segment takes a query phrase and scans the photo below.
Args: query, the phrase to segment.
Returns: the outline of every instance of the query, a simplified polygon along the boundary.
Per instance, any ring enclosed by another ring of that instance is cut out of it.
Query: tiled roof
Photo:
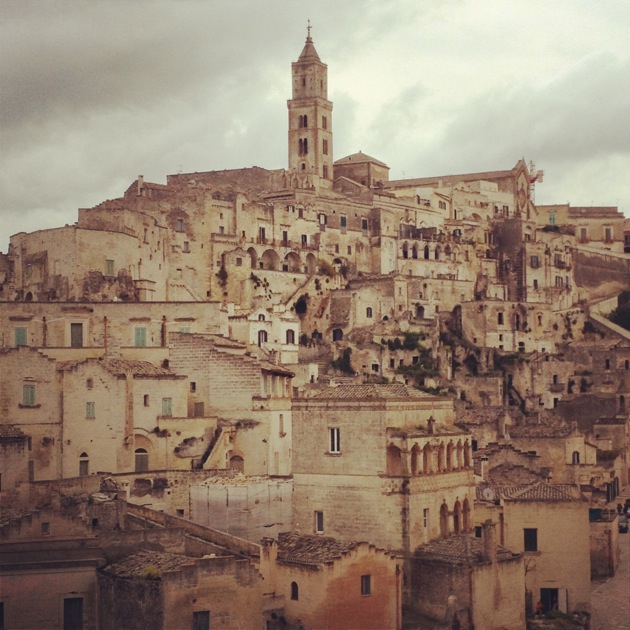
[[[158,367],[151,363],[146,361],[108,358],[110,359],[97,359],[98,363],[104,367],[109,372],[116,375],[131,373],[135,376],[174,376],[174,373],[165,368]],[[95,361],[92,359],[64,361],[58,363],[58,369],[62,371],[69,371],[75,369],[78,365],[91,361]]]
[[[316,399],[395,399],[418,398],[430,398],[430,395],[402,384],[365,384],[363,385],[343,385],[333,388],[329,388],[313,397]]]
[[[178,570],[180,567],[194,563],[194,559],[183,555],[161,552],[142,550],[133,554],[114,564],[108,566],[103,569],[104,572],[120,577],[135,578],[145,578],[149,575],[159,574],[170,571]]]
[[[533,425],[512,426],[508,429],[509,433],[512,438],[527,438],[531,437],[542,438],[551,438],[568,437],[574,431],[574,426],[563,424],[550,425],[546,424],[537,424]]]
[[[263,370],[269,371],[283,375],[293,377],[294,373],[286,368],[280,365],[268,362],[269,361],[260,361],[260,365]]]
[[[20,428],[13,425],[0,425],[0,440],[13,440],[24,439],[27,437]]]
[[[550,484],[545,481],[540,481],[532,484],[521,484],[497,486],[485,483],[480,484],[476,486],[476,496],[477,500],[486,501],[494,501],[500,499],[520,501],[548,501],[552,502],[565,501],[578,501],[584,499],[575,486],[568,484]]]
[[[484,547],[482,539],[466,534],[456,534],[427,543],[418,548],[415,553],[416,557],[431,559],[438,559],[457,564],[465,564],[469,565],[485,563],[489,561],[484,552]],[[515,554],[497,544],[497,560],[514,558]]]
[[[282,562],[316,565],[331,563],[353,550],[361,543],[356,542],[342,543],[333,538],[310,535],[301,535],[289,532],[279,533],[278,542],[278,560]]]

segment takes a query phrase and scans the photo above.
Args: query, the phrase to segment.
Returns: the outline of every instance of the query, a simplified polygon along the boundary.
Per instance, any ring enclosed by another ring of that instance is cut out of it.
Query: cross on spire
[[[312,42],[311,35],[311,27],[312,29],[311,23],[309,18],[307,21],[307,42]]]

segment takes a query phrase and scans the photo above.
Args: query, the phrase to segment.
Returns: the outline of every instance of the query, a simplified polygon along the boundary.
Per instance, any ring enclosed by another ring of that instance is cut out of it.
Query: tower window
[[[329,173],[328,166],[329,165],[325,164],[323,166],[323,177],[327,179],[329,177]]]
[[[327,118],[326,116],[322,116],[322,127],[325,131],[327,128]]]
[[[322,146],[323,154],[326,155],[328,154],[328,141],[327,139],[323,139]]]

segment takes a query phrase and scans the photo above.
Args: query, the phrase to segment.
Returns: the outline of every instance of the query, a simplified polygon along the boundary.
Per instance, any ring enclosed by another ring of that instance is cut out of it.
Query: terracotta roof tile
[[[484,547],[482,539],[466,534],[456,534],[427,543],[419,547],[415,553],[416,557],[431,559],[440,559],[451,563],[460,564],[480,564],[489,562],[484,553]],[[517,555],[497,544],[497,559],[500,560],[513,558]]]
[[[13,425],[0,425],[0,440],[13,440],[24,439],[27,437],[20,428]]]
[[[498,486],[486,483],[483,483],[476,486],[476,496],[477,500],[486,501],[495,501],[501,499],[507,500],[528,501],[548,501],[552,502],[565,501],[580,501],[584,499],[575,485],[567,484],[550,484],[545,481],[540,481],[532,484],[524,484],[506,485]]]
[[[285,563],[294,563],[316,565],[331,563],[353,550],[362,543],[355,542],[343,543],[333,538],[311,535],[301,535],[289,532],[279,533],[278,542],[278,560]]]
[[[372,384],[366,384],[362,385],[343,385],[336,387],[327,389],[313,397],[316,399],[382,399],[432,398],[430,395],[402,384],[388,384],[384,385]]]
[[[141,550],[119,561],[104,568],[104,572],[120,577],[135,578],[133,577],[145,578],[148,572],[152,572],[156,569],[159,574],[170,571],[177,570],[183,566],[194,563],[194,558],[188,557],[183,555],[161,552]]]

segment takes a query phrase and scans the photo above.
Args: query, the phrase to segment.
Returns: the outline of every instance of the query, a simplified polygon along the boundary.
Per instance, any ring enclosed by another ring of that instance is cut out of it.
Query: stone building
[[[364,537],[384,549],[406,551],[437,537],[469,530],[472,526],[473,492],[472,456],[470,435],[453,425],[454,413],[451,400],[421,393],[399,384],[393,385],[344,385],[326,390],[309,399],[295,399],[293,409],[294,435],[298,437],[293,444],[295,494],[294,505],[295,524],[299,531],[329,535],[347,541]]]
[[[317,628],[338,629],[357,628],[379,630],[385,628],[398,629],[402,628],[402,574],[400,565],[394,557],[365,542],[341,542],[329,537],[291,533],[281,533],[276,541],[269,539],[263,540],[261,569],[265,570],[265,582],[279,601],[284,603],[284,616],[289,628]]]
[[[515,553],[496,543],[495,524],[485,523],[481,539],[468,534],[460,534],[426,543],[417,549],[411,562],[412,567],[411,578],[413,616],[423,623],[420,627],[450,628],[459,626],[463,630],[478,628],[490,629],[520,629],[525,627],[525,608],[514,603],[521,601],[525,583],[525,568],[522,554]]]
[[[482,523],[488,519],[499,525],[498,538],[500,543],[516,553],[523,554],[525,567],[526,601],[527,613],[531,614],[538,601],[542,602],[545,611],[551,611],[554,607],[563,612],[590,611],[590,534],[588,501],[575,485],[553,485],[543,480],[532,484],[522,485],[509,485],[494,487],[487,485],[477,486],[476,523]]]

